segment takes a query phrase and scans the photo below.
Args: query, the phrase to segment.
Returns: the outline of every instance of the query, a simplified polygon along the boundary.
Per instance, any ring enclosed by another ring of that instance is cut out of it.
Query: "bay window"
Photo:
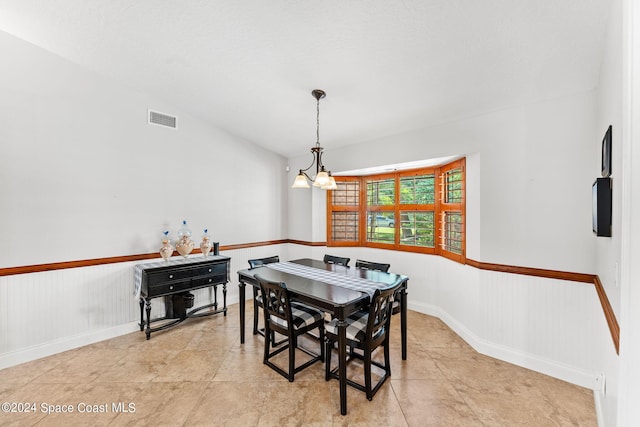
[[[327,192],[327,246],[362,246],[441,255],[459,262],[465,262],[465,158],[437,167],[358,177],[335,177],[338,188]]]

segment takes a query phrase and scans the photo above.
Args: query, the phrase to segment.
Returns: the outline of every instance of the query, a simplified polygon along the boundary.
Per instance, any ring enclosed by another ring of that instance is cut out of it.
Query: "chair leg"
[[[329,338],[325,339],[325,350],[324,354],[325,360],[325,381],[330,381],[331,361],[333,343]]]
[[[370,349],[364,350],[364,366],[365,388],[366,396],[369,401],[371,401],[373,396],[372,394],[371,373],[371,353]]]
[[[384,344],[384,355],[385,365],[386,375],[390,377],[391,375],[390,355],[389,346],[389,341],[387,340]]]
[[[289,367],[288,378],[289,382],[293,382],[295,373],[295,352],[297,345],[296,341],[297,341],[295,336],[289,335]]]
[[[319,334],[320,350],[321,362],[324,363],[325,361],[326,354],[325,349],[325,344],[324,346],[325,340],[325,331],[323,325],[319,327]]]
[[[263,364],[267,364],[268,358],[269,358],[270,348],[270,341],[269,339],[265,339],[264,349]],[[269,332],[269,328],[268,324],[266,325],[265,326],[265,338]]]

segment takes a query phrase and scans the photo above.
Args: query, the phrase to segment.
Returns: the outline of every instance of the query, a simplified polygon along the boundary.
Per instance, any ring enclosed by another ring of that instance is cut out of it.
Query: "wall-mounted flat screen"
[[[598,236],[611,237],[612,196],[611,179],[609,176],[604,178],[597,178],[592,187],[592,224],[593,232]]]

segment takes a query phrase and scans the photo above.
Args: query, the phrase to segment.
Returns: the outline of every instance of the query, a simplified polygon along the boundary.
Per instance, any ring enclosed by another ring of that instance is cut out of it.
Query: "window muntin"
[[[366,236],[366,241],[374,243],[389,243],[393,244],[395,240],[395,215],[393,212],[389,212],[367,211],[367,218],[368,222]]]
[[[359,226],[359,212],[350,212],[332,212],[332,240],[344,242],[356,241],[358,240]]]
[[[336,183],[338,188],[331,192],[332,200],[332,204],[335,206],[359,206],[359,199],[360,195],[359,193],[360,185],[360,181],[340,181]]]
[[[457,255],[462,255],[463,251],[463,239],[464,227],[462,213],[455,211],[442,212],[442,249]]]
[[[366,186],[367,196],[367,206],[387,206],[395,204],[395,179],[383,179],[381,180],[367,180]]]
[[[435,204],[435,174],[429,174],[427,175],[400,177],[400,204]]]
[[[461,203],[463,195],[462,187],[463,183],[463,176],[462,171],[459,167],[455,169],[449,170],[444,173],[444,183],[445,187],[444,198],[443,203]]]
[[[409,212],[401,211],[400,216],[400,245],[435,248],[435,232],[434,211],[415,211]]]

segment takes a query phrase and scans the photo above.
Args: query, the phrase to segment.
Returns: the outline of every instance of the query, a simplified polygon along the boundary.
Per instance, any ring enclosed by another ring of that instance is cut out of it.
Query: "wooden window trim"
[[[466,180],[465,159],[463,158],[446,164],[428,168],[423,168],[365,176],[335,177],[336,181],[359,181],[360,194],[358,207],[332,205],[332,192],[327,190],[327,246],[351,246],[368,247],[409,252],[439,255],[461,263],[466,263]],[[434,211],[434,248],[400,244],[400,212],[419,212],[422,211]],[[435,197],[433,204],[400,204],[400,179],[406,177],[417,176],[434,175]],[[396,223],[393,243],[368,242],[366,238],[368,219],[367,214],[369,212],[393,212]],[[442,213],[451,210],[459,210],[462,214],[462,253],[458,254],[448,251],[441,246],[443,231],[440,217]],[[358,241],[332,241],[332,212],[347,211],[355,211],[359,212]],[[367,207],[367,181],[394,179],[395,185],[395,203],[391,205],[379,205]],[[463,196],[461,203],[443,203],[439,188],[442,183],[443,176],[448,170],[460,168],[463,174],[462,179]]]
[[[443,186],[441,197],[436,197],[436,201],[438,205],[437,211],[439,216],[448,211],[461,211],[463,220],[462,225],[462,240],[461,255],[444,249],[440,243],[442,239],[443,228],[438,217],[438,223],[436,236],[438,243],[436,246],[437,250],[437,254],[444,257],[464,264],[466,261],[466,176],[466,166],[465,158],[449,163],[438,168],[438,173],[440,177],[440,181]],[[462,170],[462,181],[463,195],[461,203],[446,203],[443,201],[445,192],[443,178],[446,172],[458,168]]]
[[[327,191],[326,215],[327,221],[327,227],[326,231],[327,237],[327,246],[344,247],[359,247],[362,240],[362,231],[360,226],[358,233],[358,240],[354,241],[334,241],[332,237],[333,223],[332,212],[358,212],[360,217],[360,223],[362,220],[361,206],[363,195],[362,182],[361,177],[336,177],[336,181],[343,182],[359,182],[359,191],[358,198],[359,202],[358,206],[349,206],[339,205],[333,206],[332,197],[333,194],[331,190]]]

